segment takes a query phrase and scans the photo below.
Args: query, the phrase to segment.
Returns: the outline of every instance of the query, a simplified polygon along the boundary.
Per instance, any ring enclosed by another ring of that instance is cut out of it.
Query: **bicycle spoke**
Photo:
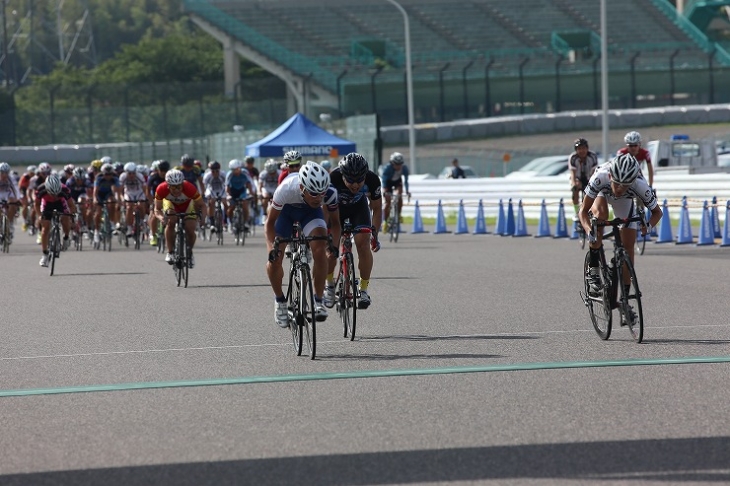
[[[590,252],[586,252],[583,272],[585,296],[585,301],[594,329],[601,339],[606,340],[610,337],[612,321],[612,315],[610,289],[610,280],[608,277],[608,271],[602,266],[600,266],[601,280],[601,291],[597,296],[592,293],[586,276],[588,272],[590,260]]]
[[[621,274],[627,270],[631,281],[628,294],[626,294],[622,282],[620,311],[622,316],[622,323],[626,324],[633,338],[637,343],[641,343],[643,339],[644,326],[643,319],[643,312],[641,300],[641,293],[639,289],[636,274],[633,266],[627,257],[624,263],[628,269],[622,270]],[[623,282],[623,280],[618,281]]]

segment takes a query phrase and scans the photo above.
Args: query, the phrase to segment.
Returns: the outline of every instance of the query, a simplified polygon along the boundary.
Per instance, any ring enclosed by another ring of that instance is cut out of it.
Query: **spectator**
[[[459,165],[459,163],[458,159],[454,158],[452,162],[453,167],[449,176],[449,178],[457,179],[460,178],[466,178],[466,176],[463,170]]]

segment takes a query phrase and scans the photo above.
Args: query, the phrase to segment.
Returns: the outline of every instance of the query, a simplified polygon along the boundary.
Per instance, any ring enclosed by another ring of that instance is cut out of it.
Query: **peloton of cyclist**
[[[123,197],[126,207],[125,219],[127,228],[126,232],[127,236],[133,236],[134,232],[134,210],[135,204],[130,204],[138,201],[142,202],[142,214],[147,214],[149,210],[149,206],[148,202],[151,198],[143,175],[137,169],[137,165],[133,162],[127,162],[124,167],[124,172],[120,177],[120,183],[123,189]]]
[[[167,172],[165,176],[165,181],[158,186],[155,193],[155,214],[159,221],[164,221],[167,217],[167,224],[165,228],[165,239],[167,251],[165,261],[172,265],[176,259],[172,253],[175,241],[175,226],[177,222],[177,216],[173,213],[187,213],[184,224],[189,250],[188,268],[194,268],[195,263],[193,252],[194,245],[196,241],[196,215],[200,216],[201,222],[205,222],[205,204],[195,185],[187,181],[180,170],[174,169]]]
[[[390,157],[390,163],[384,169],[382,175],[382,190],[385,201],[384,210],[386,224],[390,216],[390,210],[393,190],[395,190],[400,196],[399,204],[397,209],[399,216],[401,213],[403,200],[402,197],[404,185],[408,199],[412,196],[409,191],[409,186],[408,182],[409,170],[402,154],[398,152],[393,152]],[[384,229],[387,232],[387,223]]]
[[[274,193],[265,225],[265,231],[269,255],[266,270],[275,298],[275,322],[282,328],[289,327],[287,305],[282,286],[284,271],[282,266],[284,243],[274,250],[274,237],[291,238],[293,224],[299,221],[304,236],[327,236],[326,217],[333,223],[333,238],[339,239],[340,222],[337,207],[337,192],[330,184],[329,174],[318,164],[307,164],[303,165],[301,170],[287,177]],[[325,240],[314,240],[310,246],[314,261],[312,271],[315,305],[315,314],[318,321],[326,320],[328,313],[322,302],[322,298],[327,270],[327,258],[334,259],[337,249],[328,247]]]
[[[578,221],[578,213],[580,209],[579,193],[585,190],[591,177],[598,166],[598,161],[597,156],[594,152],[589,150],[589,146],[588,141],[584,138],[577,138],[574,143],[574,151],[569,157],[568,165],[570,185],[572,193],[572,200],[574,208],[574,221]]]
[[[662,216],[662,211],[651,189],[641,174],[636,159],[630,154],[621,154],[608,163],[601,166],[590,179],[579,215],[582,226],[591,239],[589,270],[586,276],[591,291],[595,293],[600,292],[601,283],[598,268],[603,236],[602,231],[592,235],[591,214],[600,222],[608,220],[609,215],[608,204],[612,206],[616,218],[629,218],[637,215],[633,202],[635,197],[642,201],[651,214],[646,232],[658,223]],[[620,229],[622,242],[632,263],[634,263],[634,252],[638,223],[634,222]],[[629,286],[630,282],[623,281],[625,286]],[[630,278],[627,271],[625,277]]]
[[[339,162],[339,166],[330,173],[331,184],[337,191],[340,222],[349,219],[355,230],[370,230],[355,234],[354,239],[358,257],[358,267],[360,275],[358,309],[366,309],[371,305],[371,299],[368,290],[373,264],[373,252],[377,252],[380,248],[378,232],[382,222],[382,205],[381,182],[377,174],[369,169],[367,160],[359,153],[349,153]],[[331,308],[334,304],[334,275],[336,260],[329,263],[325,293],[325,303]],[[340,232],[341,228],[330,221],[331,229]]]
[[[654,175],[654,171],[650,153],[649,151],[641,147],[641,142],[642,138],[639,132],[635,131],[630,131],[625,135],[624,140],[626,146],[620,149],[616,155],[620,155],[628,153],[632,155],[637,161],[641,170],[643,163],[646,163],[647,169],[647,178],[649,186],[653,188]]]
[[[41,219],[41,246],[43,254],[39,264],[40,266],[47,267],[48,263],[48,249],[50,226],[54,209],[63,214],[72,215],[76,212],[76,207],[68,187],[62,184],[58,176],[52,174],[46,178],[43,185],[37,190],[35,198],[35,205],[36,213],[40,215]],[[71,223],[69,216],[60,218],[63,232],[63,250],[67,250],[69,243],[69,234]]]

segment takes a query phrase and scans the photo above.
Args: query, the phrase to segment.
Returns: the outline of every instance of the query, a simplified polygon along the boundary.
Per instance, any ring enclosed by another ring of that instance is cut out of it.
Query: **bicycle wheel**
[[[400,230],[400,217],[397,206],[395,209],[395,213],[393,217],[393,223],[391,229],[392,238],[390,239],[395,243],[397,243],[399,236]]]
[[[623,258],[626,269],[622,265],[619,270],[617,279],[621,284],[619,310],[621,314],[622,318],[621,322],[627,326],[633,338],[637,343],[641,343],[643,339],[644,324],[643,321],[643,312],[641,300],[641,293],[639,289],[636,274],[633,266],[627,256]],[[631,282],[628,294],[625,293],[623,282],[623,273],[628,271]]]
[[[214,222],[216,231],[217,241],[218,246],[223,244],[223,215],[221,209],[216,209],[214,217]],[[212,234],[211,237],[212,239]]]
[[[302,265],[300,268],[301,296],[299,309],[303,319],[302,325],[303,325],[306,335],[310,359],[314,360],[316,356],[316,327],[315,304],[313,290],[313,285],[310,272],[308,265]]]
[[[346,331],[351,341],[355,339],[357,318],[357,304],[358,292],[355,273],[354,259],[352,253],[346,255],[346,263],[345,286],[344,284],[345,291],[344,312],[346,316]]]
[[[579,225],[577,230],[579,235],[579,244],[581,249],[585,249],[586,239],[587,241],[587,236],[584,229],[580,226],[580,223],[576,223]]]
[[[139,251],[141,244],[141,239],[142,229],[141,218],[138,210],[135,210],[134,217],[134,249]]]
[[[293,345],[297,356],[301,356],[303,345],[302,318],[299,313],[299,304],[301,297],[301,288],[299,278],[297,273],[294,269],[292,264],[289,276],[289,283],[287,291],[287,303],[289,319],[289,326],[292,336]]]
[[[48,248],[49,252],[49,266],[50,277],[54,275],[56,257],[57,251],[60,246],[60,233],[57,227],[53,227],[52,230]]]
[[[0,236],[2,239],[2,252],[7,253],[9,252],[10,241],[8,219],[3,213],[0,223]]]
[[[588,308],[590,317],[594,328],[601,339],[607,340],[610,336],[612,325],[612,311],[610,289],[611,289],[610,280],[608,276],[608,270],[601,264],[601,278],[602,282],[600,295],[592,296],[588,281],[585,276],[587,275],[590,261],[590,252],[587,252],[584,264],[583,274],[585,297],[585,304]]]

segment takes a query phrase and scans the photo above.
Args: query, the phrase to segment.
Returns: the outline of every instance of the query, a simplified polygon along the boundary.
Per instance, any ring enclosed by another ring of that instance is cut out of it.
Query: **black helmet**
[[[576,148],[583,146],[588,147],[588,141],[584,138],[579,138],[575,140],[574,144],[574,148],[578,149]]]
[[[244,160],[244,162],[247,164],[256,162],[253,156],[246,156]]]
[[[219,162],[215,161],[214,161],[210,163],[210,169],[213,170],[218,170],[221,168],[221,164]]]
[[[158,165],[158,170],[165,172],[170,170],[170,164],[169,162],[165,160],[161,160]]]
[[[181,158],[181,165],[187,167],[192,167],[194,164],[194,158],[188,154],[184,154]]]
[[[344,177],[350,180],[358,181],[364,178],[369,169],[368,162],[361,154],[355,153],[348,153],[339,163],[339,167]]]

